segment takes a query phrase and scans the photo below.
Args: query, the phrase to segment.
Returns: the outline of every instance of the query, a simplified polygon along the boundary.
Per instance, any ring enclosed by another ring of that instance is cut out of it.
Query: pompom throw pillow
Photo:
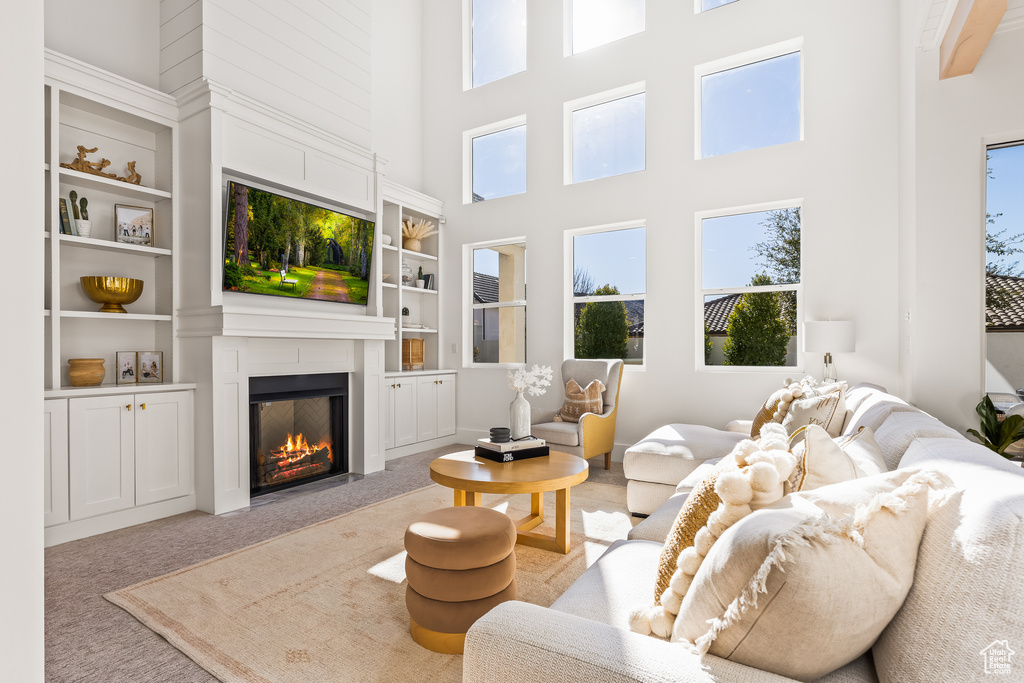
[[[603,414],[603,401],[602,396],[606,387],[600,380],[594,380],[589,383],[586,388],[581,388],[573,378],[566,383],[564,402],[559,412],[555,417],[555,421],[572,422],[578,422],[584,413]]]

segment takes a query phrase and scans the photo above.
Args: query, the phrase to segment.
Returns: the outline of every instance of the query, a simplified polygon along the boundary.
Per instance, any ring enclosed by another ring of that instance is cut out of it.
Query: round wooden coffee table
[[[430,466],[431,480],[454,489],[454,502],[456,506],[471,505],[480,506],[482,493],[507,494],[531,493],[531,514],[515,522],[517,529],[517,543],[565,554],[569,551],[570,488],[588,478],[589,468],[586,460],[569,454],[552,450],[548,456],[533,458],[507,463],[500,463],[477,457],[471,450],[449,454],[435,459]],[[543,522],[543,493],[555,490],[556,496],[555,535],[550,536],[530,531]]]

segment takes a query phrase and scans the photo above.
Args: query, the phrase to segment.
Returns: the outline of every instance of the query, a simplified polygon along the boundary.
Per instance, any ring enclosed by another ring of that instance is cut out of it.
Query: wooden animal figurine
[[[97,152],[98,146],[90,149],[83,145],[77,145],[78,154],[77,157],[72,163],[60,163],[61,167],[67,168],[81,172],[97,175],[110,178],[116,178],[116,174],[110,173],[105,173],[101,170],[110,165],[110,160],[103,158],[98,162],[93,162],[86,159],[86,155]]]
[[[127,163],[128,177],[118,177],[117,180],[133,184],[140,185],[142,177],[136,170],[135,167],[136,161],[131,161]]]

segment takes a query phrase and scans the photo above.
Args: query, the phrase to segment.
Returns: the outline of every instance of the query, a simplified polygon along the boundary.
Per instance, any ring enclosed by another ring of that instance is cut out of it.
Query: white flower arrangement
[[[524,369],[509,370],[508,375],[509,386],[518,393],[527,392],[533,396],[543,395],[550,384],[553,375],[551,366],[541,366],[536,364],[528,371]]]

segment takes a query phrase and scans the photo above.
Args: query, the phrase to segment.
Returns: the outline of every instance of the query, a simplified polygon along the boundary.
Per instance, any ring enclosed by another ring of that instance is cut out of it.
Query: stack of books
[[[524,459],[545,456],[549,456],[549,449],[544,439],[530,438],[521,440],[502,442],[494,442],[489,439],[479,439],[475,449],[476,456],[499,462],[511,462]]]

